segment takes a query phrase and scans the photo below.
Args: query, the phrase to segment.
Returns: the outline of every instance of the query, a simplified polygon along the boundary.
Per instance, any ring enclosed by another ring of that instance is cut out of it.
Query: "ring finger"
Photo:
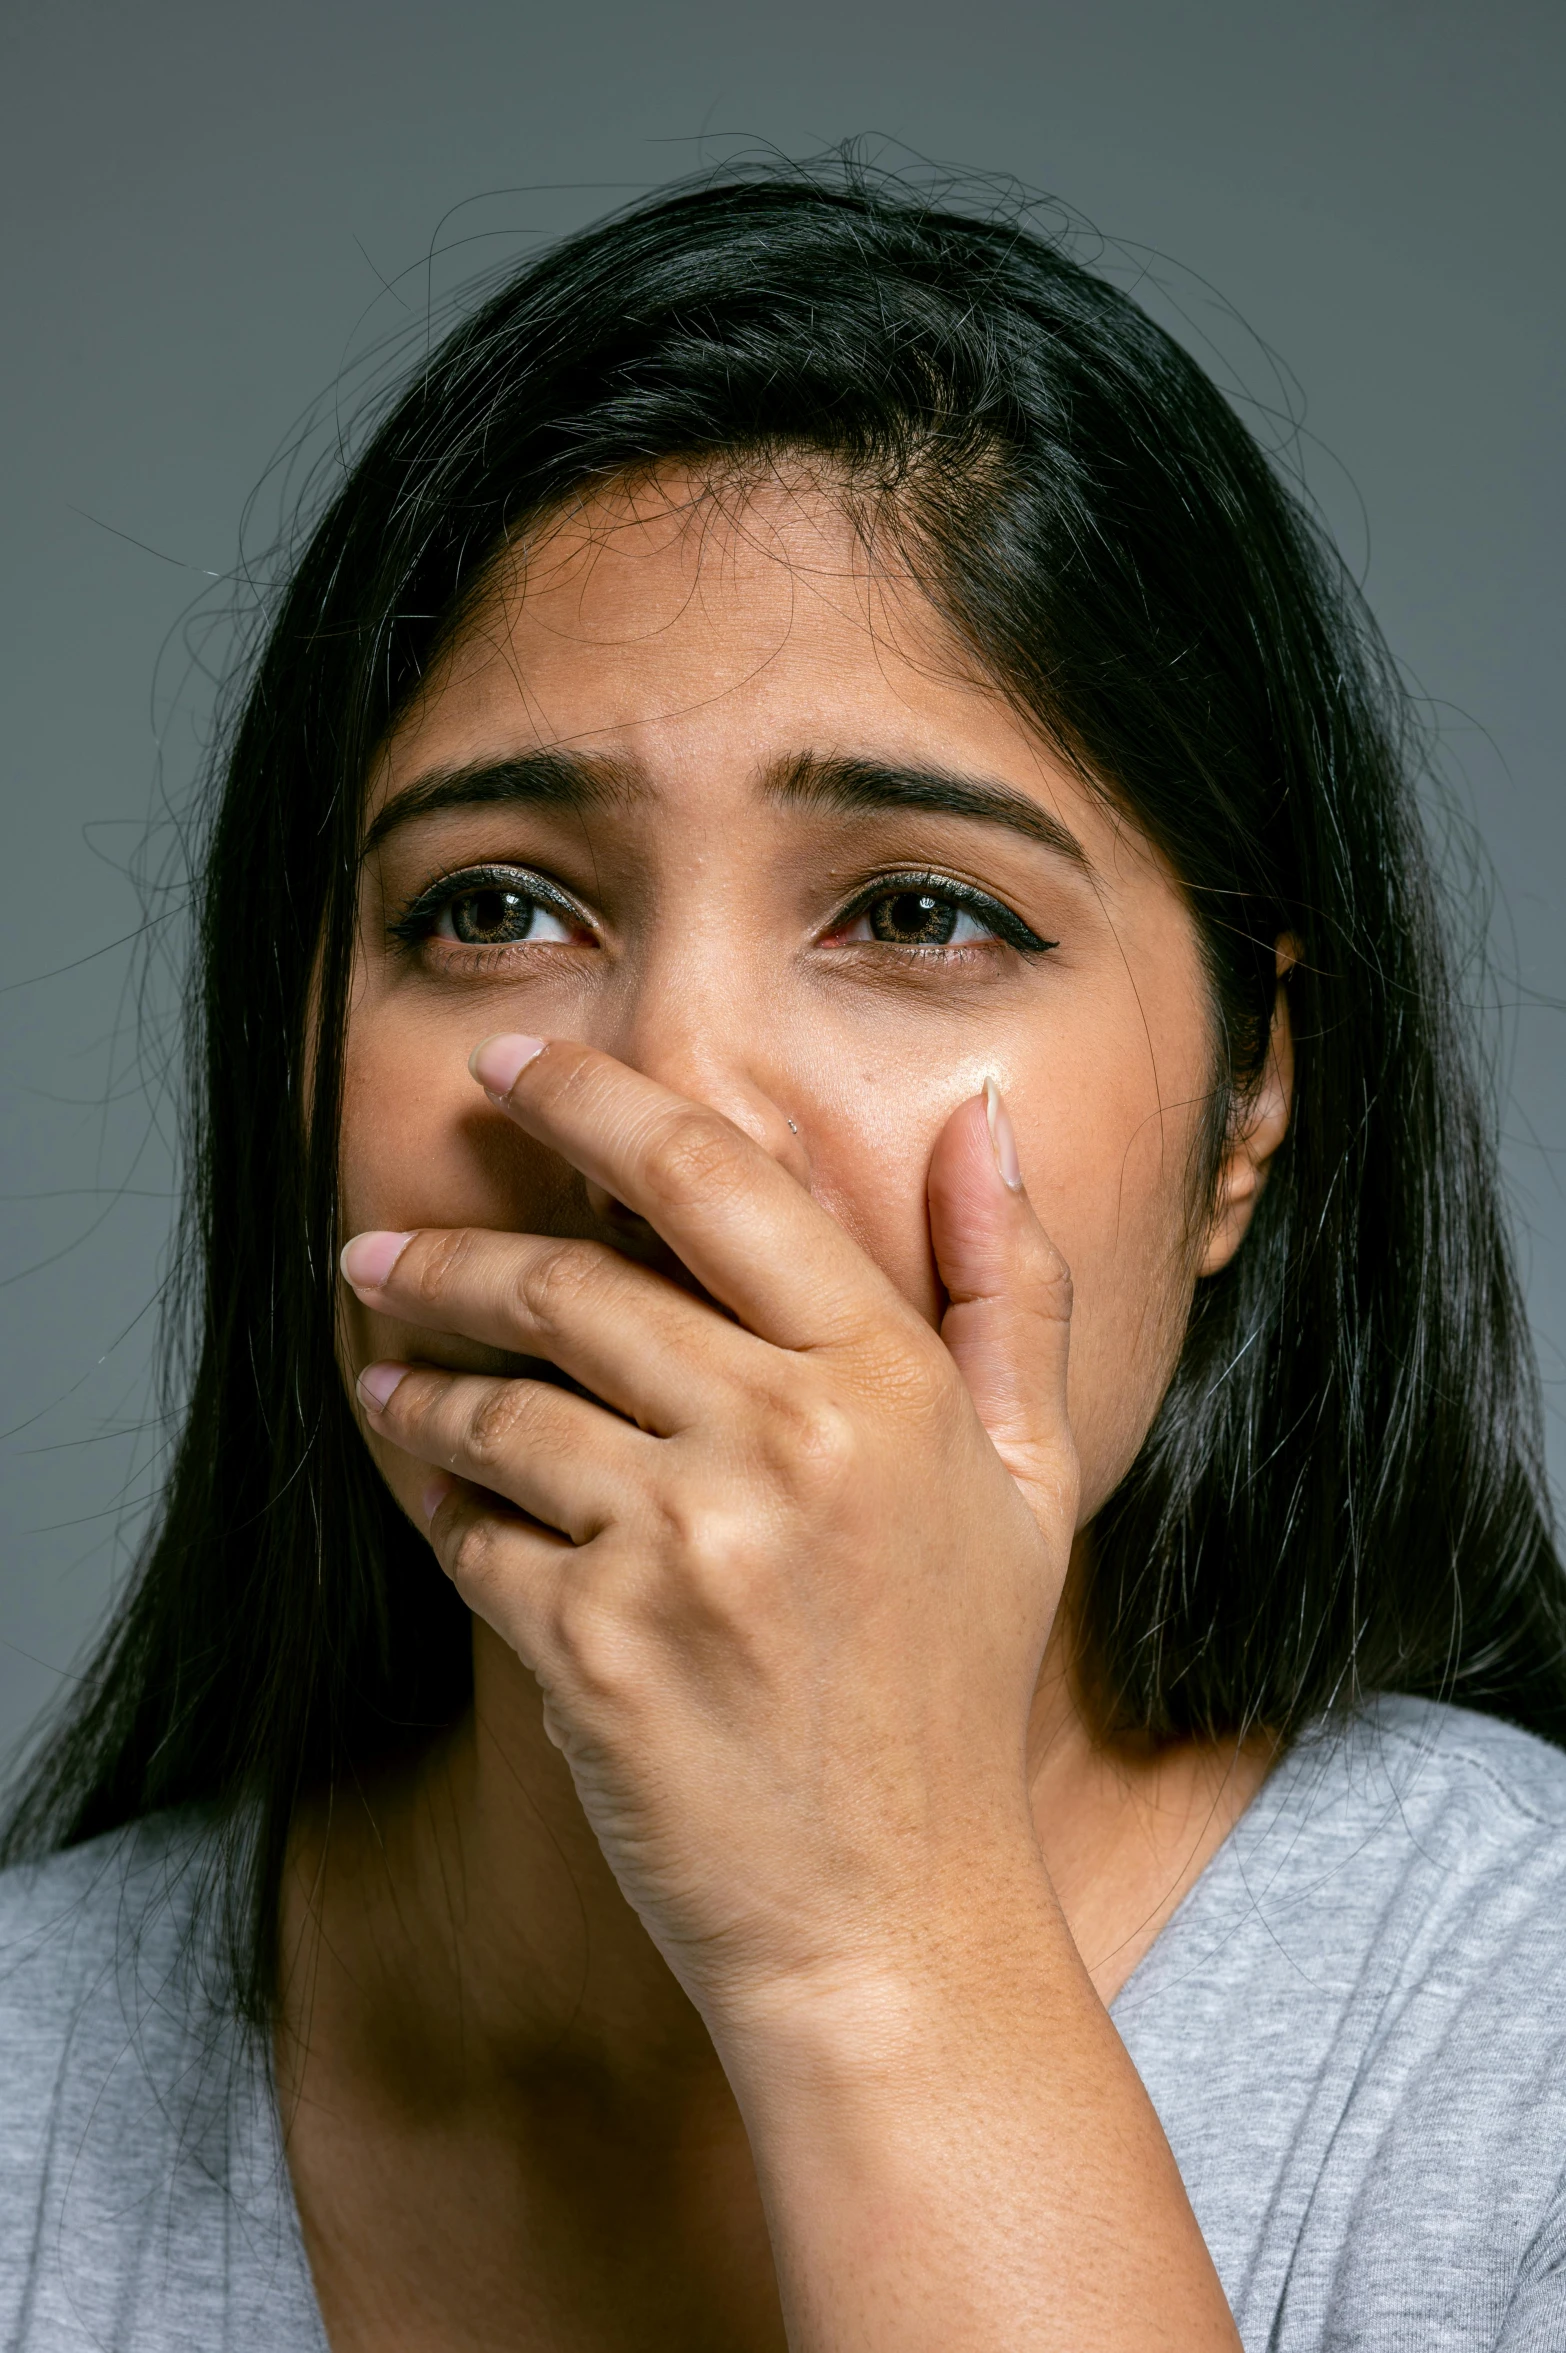
[[[634,1513],[653,1473],[657,1449],[665,1444],[600,1406],[547,1383],[444,1372],[433,1368],[382,1363],[366,1367],[357,1380],[360,1403],[373,1430],[418,1460],[490,1490],[579,1546]]]

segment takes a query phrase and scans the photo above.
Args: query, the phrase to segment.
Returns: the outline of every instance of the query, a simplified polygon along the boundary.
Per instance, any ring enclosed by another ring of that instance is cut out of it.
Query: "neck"
[[[282,1905],[280,2054],[301,2053],[318,2036],[405,2081],[411,2067],[447,2096],[465,2081],[537,2085],[566,2071],[635,2107],[646,2097],[666,2102],[678,2078],[698,2106],[718,2066],[701,2021],[611,1875],[578,1802],[566,1763],[544,1733],[539,1691],[525,1668],[488,1628],[475,1622],[473,1709],[433,1754],[309,1810],[295,1827]],[[1082,1957],[1106,2003],[1116,1993],[1260,1785],[1274,1752],[1266,1741],[1150,1746],[1095,1736],[1062,1639],[1046,1659],[1029,1728],[1034,1817],[1046,1866]]]
[[[436,1750],[311,1808],[295,1826],[283,1899],[281,2012],[285,2040],[324,2025],[335,2043],[349,2011],[404,2053],[419,2051],[431,2072],[521,2075],[573,2066],[632,2088],[712,2058],[701,2022],[619,1889],[580,1808],[565,1760],[544,1733],[540,1696],[531,1675],[486,1626],[474,1622],[474,1705]]]

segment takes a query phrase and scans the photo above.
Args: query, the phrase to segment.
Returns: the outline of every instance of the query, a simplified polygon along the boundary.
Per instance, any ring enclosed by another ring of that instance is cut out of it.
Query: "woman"
[[[879,187],[779,174],[640,206],[512,277],[424,363],[320,517],[281,601],[231,738],[204,877],[189,1411],[141,1579],[21,1800],[5,1886],[7,2341],[38,2346],[922,2348],[1553,2345],[1566,2341],[1566,2078],[1560,2062],[1566,1611],[1542,1492],[1532,1371],[1418,837],[1394,678],[1337,564],[1213,387],[1129,300],[1015,224],[956,217]]]

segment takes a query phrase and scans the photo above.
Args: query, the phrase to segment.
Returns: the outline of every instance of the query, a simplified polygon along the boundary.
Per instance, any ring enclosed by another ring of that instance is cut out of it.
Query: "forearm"
[[[440,1474],[416,1489],[436,1550],[470,1605],[529,1665],[609,1866],[711,2030],[751,2134],[795,2353],[1012,2353],[1026,2345],[1125,2353],[1235,2346],[1223,2298],[1154,2113],[1082,1968],[1034,1843],[1024,1771],[1027,1724],[1082,1512],[1078,1457],[1066,1407],[1071,1279],[1016,1180],[1016,1156],[989,1090],[953,1111],[929,1165],[930,1243],[949,1302],[938,1337],[792,1173],[739,1128],[583,1046],[519,1037],[487,1040],[473,1066],[491,1101],[659,1234],[707,1294],[702,1300],[611,1249],[483,1231],[358,1236],[344,1267],[368,1307],[526,1358],[542,1350],[572,1387],[388,1361],[365,1367],[357,1392],[376,1441]]]
[[[1048,1896],[1021,1927],[1013,1915],[996,1937],[921,1956],[917,1968],[874,1987],[822,1997],[732,2039],[724,2054],[745,2114],[767,2208],[791,2348],[800,2353],[1005,2353],[1041,2346],[1081,2353],[1230,2353],[1239,2339],[1157,2116]]]

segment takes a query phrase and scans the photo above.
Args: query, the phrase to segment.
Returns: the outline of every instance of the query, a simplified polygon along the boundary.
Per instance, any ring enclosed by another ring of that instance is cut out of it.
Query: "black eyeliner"
[[[939,873],[910,870],[882,875],[856,893],[835,920],[838,924],[856,919],[883,898],[908,891],[925,891],[942,897],[982,918],[998,936],[1023,955],[1040,955],[1058,947],[1060,942],[1039,936],[1008,907],[978,887]]]
[[[580,923],[587,921],[580,907],[565,893],[549,883],[534,870],[502,864],[482,864],[441,876],[427,886],[387,926],[388,934],[406,947],[415,947],[431,936],[436,920],[447,905],[466,894],[496,887],[514,889],[517,894]]]

